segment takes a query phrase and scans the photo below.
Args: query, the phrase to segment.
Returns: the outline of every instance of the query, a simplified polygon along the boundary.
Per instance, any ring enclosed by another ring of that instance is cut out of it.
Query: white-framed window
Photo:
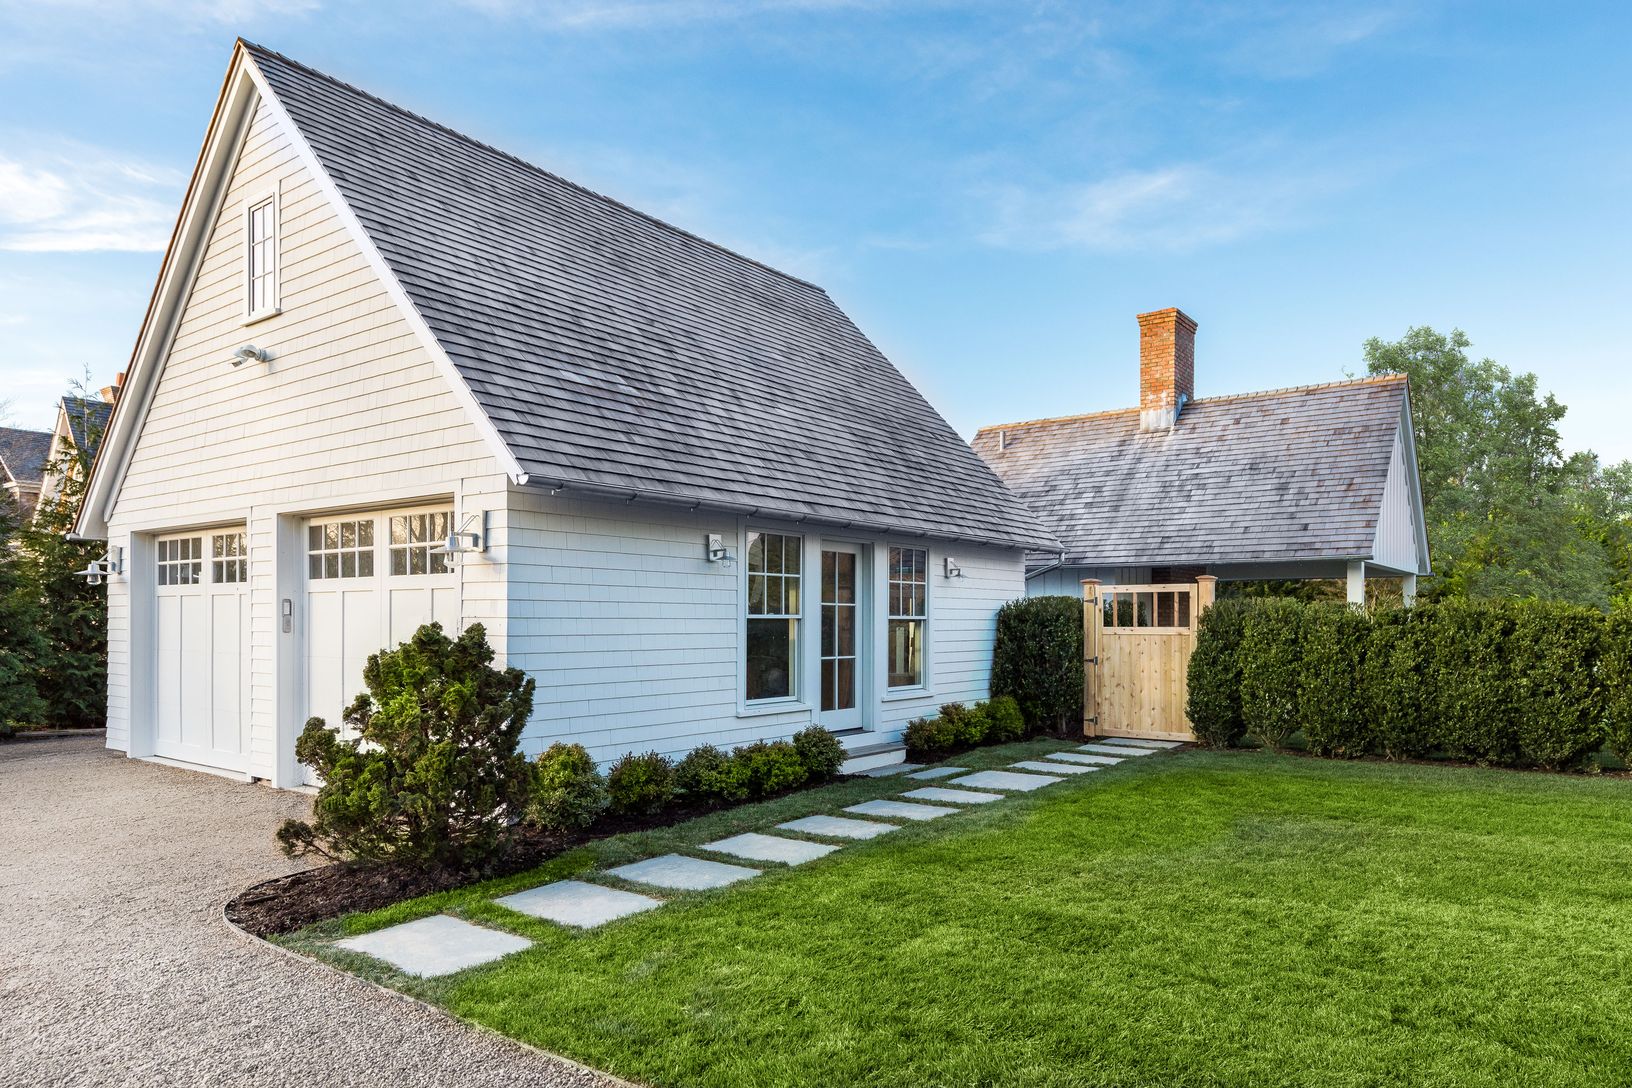
[[[447,573],[452,569],[446,552],[439,550],[449,536],[452,515],[450,510],[393,515],[389,519],[389,573],[393,576],[404,576]]]
[[[202,538],[197,536],[159,540],[157,544],[157,581],[159,586],[199,585],[203,579]]]
[[[281,257],[278,234],[278,195],[274,192],[251,201],[246,205],[245,228],[246,317],[252,320],[279,312],[279,278]]]
[[[800,536],[750,531],[748,535],[747,562],[746,634],[744,651],[745,697],[748,702],[792,698],[797,691],[801,598],[801,551],[804,543]]]
[[[211,581],[218,584],[247,582],[247,537],[245,531],[232,531],[211,534]]]
[[[891,546],[889,550],[888,585],[887,658],[888,684],[889,688],[906,688],[923,686],[925,682],[924,664],[927,633],[928,551],[921,548]]]
[[[342,520],[308,525],[308,575],[313,580],[372,577],[375,570],[374,547],[374,521],[371,517],[353,520]]]

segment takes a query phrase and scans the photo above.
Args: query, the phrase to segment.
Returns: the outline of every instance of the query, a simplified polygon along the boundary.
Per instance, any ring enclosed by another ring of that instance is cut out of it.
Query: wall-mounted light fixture
[[[86,578],[88,584],[94,586],[101,585],[114,575],[122,575],[124,571],[123,548],[118,546],[112,546],[104,556],[89,563],[85,569],[74,573]]]
[[[947,555],[944,559],[944,576],[950,579],[963,577],[963,573],[961,567],[956,559]]]
[[[728,564],[735,563],[735,557],[726,546],[723,534],[711,533],[705,535],[705,551],[708,562]]]
[[[246,361],[267,362],[272,358],[270,352],[252,345],[243,345],[235,350],[230,361],[231,365],[235,368],[241,367]]]
[[[467,516],[458,528],[452,530],[444,541],[434,549],[451,557],[483,553],[487,550],[489,538],[489,516],[492,511],[485,511]]]

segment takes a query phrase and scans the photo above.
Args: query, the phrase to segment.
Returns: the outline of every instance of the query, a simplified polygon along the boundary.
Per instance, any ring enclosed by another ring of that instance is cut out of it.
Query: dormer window
[[[276,314],[279,310],[278,280],[280,257],[278,246],[278,204],[276,192],[248,203],[246,211],[246,321],[253,321]]]

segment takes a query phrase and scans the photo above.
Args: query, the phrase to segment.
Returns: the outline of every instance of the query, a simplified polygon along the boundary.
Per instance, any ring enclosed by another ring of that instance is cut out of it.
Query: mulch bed
[[[326,865],[266,881],[244,890],[225,906],[226,917],[235,925],[261,938],[279,935],[346,914],[379,909],[401,901],[526,871],[585,843],[625,833],[672,826],[729,806],[676,806],[652,817],[603,816],[590,829],[574,832],[546,832],[530,828],[519,829],[505,855],[479,869],[463,867],[424,867],[409,863],[366,864],[345,862]]]

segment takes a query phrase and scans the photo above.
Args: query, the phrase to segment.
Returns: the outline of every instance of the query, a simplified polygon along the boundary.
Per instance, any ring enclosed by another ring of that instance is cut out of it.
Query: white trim
[[[816,704],[808,699],[808,665],[810,602],[808,597],[811,535],[802,531],[780,528],[751,526],[745,518],[739,521],[739,564],[737,616],[737,642],[735,660],[738,717],[756,716],[781,712],[810,713]],[[789,695],[750,701],[746,693],[746,660],[748,611],[749,533],[770,534],[798,539],[800,555],[799,590],[800,608],[798,614],[785,614],[797,622],[793,652],[793,674]]]
[[[328,199],[338,218],[429,355],[448,383],[456,398],[462,402],[478,431],[486,441],[506,476],[519,485],[527,484],[528,477],[442,346],[410,299],[369,235],[252,59],[246,57],[245,70],[317,187]]]
[[[281,178],[269,188],[260,190],[244,198],[238,214],[244,231],[242,253],[242,285],[244,292],[244,310],[243,325],[248,326],[281,314],[281,288],[283,276],[283,255],[281,243]],[[264,205],[270,205],[271,210],[268,243],[271,254],[267,304],[257,309],[252,307],[254,291],[254,273],[252,251],[254,240],[252,224],[253,212]]]

